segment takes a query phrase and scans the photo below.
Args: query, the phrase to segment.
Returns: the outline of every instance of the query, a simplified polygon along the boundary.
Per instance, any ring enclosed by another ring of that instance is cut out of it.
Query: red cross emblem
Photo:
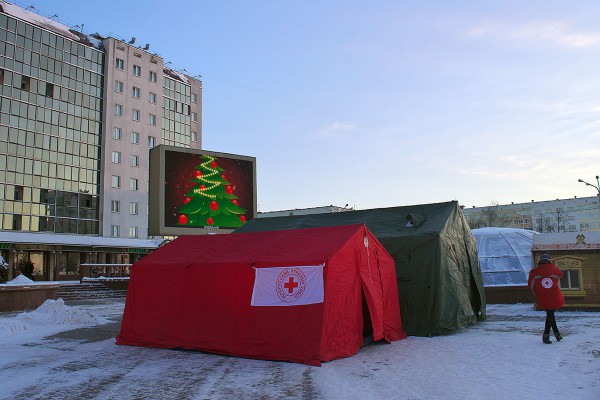
[[[304,292],[306,287],[306,277],[300,269],[296,268],[285,268],[279,275],[276,282],[276,291],[278,296],[283,302],[292,303],[298,300]]]
[[[287,290],[288,288],[288,293],[293,293],[294,289],[298,287],[299,286],[298,282],[295,282],[293,276],[290,276],[288,282],[283,285]]]

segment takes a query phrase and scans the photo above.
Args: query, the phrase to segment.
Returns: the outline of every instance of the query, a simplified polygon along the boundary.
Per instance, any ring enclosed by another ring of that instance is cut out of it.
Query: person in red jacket
[[[528,285],[534,293],[537,305],[541,309],[546,310],[546,318],[545,327],[543,335],[543,343],[551,344],[549,336],[551,328],[558,342],[563,338],[559,332],[555,318],[555,310],[561,309],[565,302],[558,283],[563,274],[555,265],[548,254],[542,254],[537,268],[532,269],[529,274]]]

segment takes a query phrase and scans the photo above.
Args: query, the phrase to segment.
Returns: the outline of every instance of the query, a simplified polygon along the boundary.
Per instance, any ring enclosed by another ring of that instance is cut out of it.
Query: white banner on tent
[[[255,268],[255,279],[251,303],[252,306],[291,306],[321,303],[324,301],[323,265],[311,266],[277,267],[265,268]]]

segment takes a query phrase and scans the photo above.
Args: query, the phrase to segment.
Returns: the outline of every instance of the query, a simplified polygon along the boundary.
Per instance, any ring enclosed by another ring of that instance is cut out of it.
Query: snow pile
[[[82,282],[86,282],[105,281],[127,281],[131,278],[127,277],[110,277],[100,276],[95,278],[89,277],[84,277],[82,278]]]
[[[35,333],[41,331],[53,332],[67,330],[74,328],[93,326],[104,324],[110,321],[103,317],[94,315],[87,311],[71,307],[65,305],[62,299],[57,300],[47,300],[39,307],[33,311],[20,313],[13,318],[0,319],[0,337],[4,337],[24,333]]]
[[[2,284],[0,286],[4,285],[25,286],[55,286],[60,284],[55,281],[46,281],[36,282],[32,280],[21,274],[17,276],[17,277],[10,281]]]
[[[6,285],[29,285],[34,283],[34,281],[21,274],[17,276],[17,277],[6,283]]]

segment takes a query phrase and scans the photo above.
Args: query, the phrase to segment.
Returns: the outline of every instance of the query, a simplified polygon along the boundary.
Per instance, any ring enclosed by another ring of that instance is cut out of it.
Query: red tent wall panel
[[[284,360],[313,364],[319,362],[320,328],[323,311],[323,304],[289,307],[250,307],[254,275],[254,269],[249,265],[222,265],[217,268],[209,267],[211,277],[207,279],[206,265],[192,265],[184,267],[169,267],[170,278],[165,282],[164,266],[145,265],[143,275],[132,271],[132,280],[136,283],[130,286],[127,301],[129,319],[123,322],[123,327],[117,343],[156,347],[197,349],[211,352],[265,359]]]

